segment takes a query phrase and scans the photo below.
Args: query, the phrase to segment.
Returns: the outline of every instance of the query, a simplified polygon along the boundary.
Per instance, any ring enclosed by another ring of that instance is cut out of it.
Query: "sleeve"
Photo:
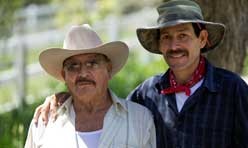
[[[127,97],[127,100],[134,101],[132,102],[137,102],[137,100],[138,88],[135,89],[130,93],[129,94]]]
[[[242,148],[248,148],[248,139],[247,141],[248,133],[248,86],[244,81],[240,81],[242,82],[238,84],[235,97],[236,103],[235,102],[236,108],[235,131],[235,135],[234,135],[236,146]]]
[[[147,112],[145,116],[146,116],[148,117],[144,120],[147,120],[143,122],[148,124],[145,124],[148,126],[143,128],[145,128],[144,130],[145,132],[143,140],[143,148],[156,148],[156,138],[155,127],[153,118],[151,112],[147,110]]]
[[[28,133],[25,144],[24,148],[35,148],[34,142],[33,140],[33,136],[32,132],[33,134],[32,130],[32,126],[33,126],[31,122],[28,132]]]
[[[33,121],[32,121],[29,127],[29,129],[25,144],[24,148],[36,148],[34,140],[35,139],[34,136],[36,134],[34,134],[36,126]]]
[[[38,125],[35,125],[33,121],[32,121],[30,125],[28,133],[25,144],[24,148],[36,148],[40,147],[40,144],[42,144],[42,138],[45,131],[46,126],[45,126],[41,120],[40,122],[39,120]]]

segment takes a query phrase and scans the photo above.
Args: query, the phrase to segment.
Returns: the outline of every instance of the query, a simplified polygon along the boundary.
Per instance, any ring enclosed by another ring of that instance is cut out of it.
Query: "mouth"
[[[173,58],[180,58],[186,55],[187,54],[181,53],[175,53],[177,54],[172,54],[168,55],[168,57]]]
[[[179,51],[168,51],[167,53],[167,57],[170,58],[181,58],[185,56],[187,56],[187,51],[181,50],[177,50]]]
[[[82,86],[87,85],[95,85],[95,82],[92,80],[78,80],[77,82],[76,80],[76,85]]]

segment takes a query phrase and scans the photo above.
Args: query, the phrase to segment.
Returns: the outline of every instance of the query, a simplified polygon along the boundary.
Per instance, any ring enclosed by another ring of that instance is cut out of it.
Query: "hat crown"
[[[85,24],[81,26],[72,26],[69,31],[66,35],[63,46],[64,49],[75,50],[88,49],[97,47],[103,44],[100,38],[95,31],[93,31],[91,27],[87,24]]]
[[[198,4],[192,1],[188,0],[172,0],[170,1],[165,3],[159,6],[157,9],[159,16],[158,21],[157,19],[158,24],[162,24],[170,21],[183,20],[203,20],[203,17],[201,9]]]

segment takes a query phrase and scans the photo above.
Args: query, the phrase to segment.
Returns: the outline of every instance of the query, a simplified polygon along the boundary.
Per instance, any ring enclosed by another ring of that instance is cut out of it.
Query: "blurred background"
[[[46,48],[63,46],[63,40],[66,32],[71,25],[87,23],[91,25],[102,38],[104,42],[119,40],[125,41],[129,45],[131,53],[128,61],[123,70],[116,75],[110,83],[110,87],[121,97],[125,98],[130,91],[147,78],[152,75],[164,72],[168,68],[161,56],[148,53],[147,51],[142,48],[136,37],[136,28],[144,26],[150,26],[155,25],[158,15],[155,9],[163,0],[141,0],[137,1],[129,0],[46,0],[0,0],[0,104],[0,148],[19,148],[23,147],[25,141],[28,128],[30,122],[35,108],[44,101],[45,97],[60,91],[66,91],[65,85],[46,74],[41,68],[38,62],[39,53]],[[212,62],[221,67],[226,68],[241,75],[247,81],[248,69],[247,47],[248,45],[248,31],[246,26],[248,25],[248,0],[242,0],[237,1],[231,0],[228,4],[223,0],[209,0],[208,5],[202,0],[196,1],[202,6],[204,15],[207,20],[221,22],[227,25],[227,35],[223,43],[218,50],[206,55]],[[221,5],[224,9],[219,9]]]

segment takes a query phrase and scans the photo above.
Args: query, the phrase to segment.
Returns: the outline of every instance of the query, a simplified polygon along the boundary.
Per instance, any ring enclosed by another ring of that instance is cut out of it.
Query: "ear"
[[[65,80],[65,71],[63,70],[61,70],[61,74],[64,80]]]
[[[203,48],[204,48],[207,43],[208,38],[208,34],[207,30],[202,30],[200,33],[199,37],[200,41],[200,47]]]
[[[107,70],[109,75],[109,79],[113,78],[112,77],[111,72],[112,74],[112,64],[113,63],[109,62],[107,64]]]

